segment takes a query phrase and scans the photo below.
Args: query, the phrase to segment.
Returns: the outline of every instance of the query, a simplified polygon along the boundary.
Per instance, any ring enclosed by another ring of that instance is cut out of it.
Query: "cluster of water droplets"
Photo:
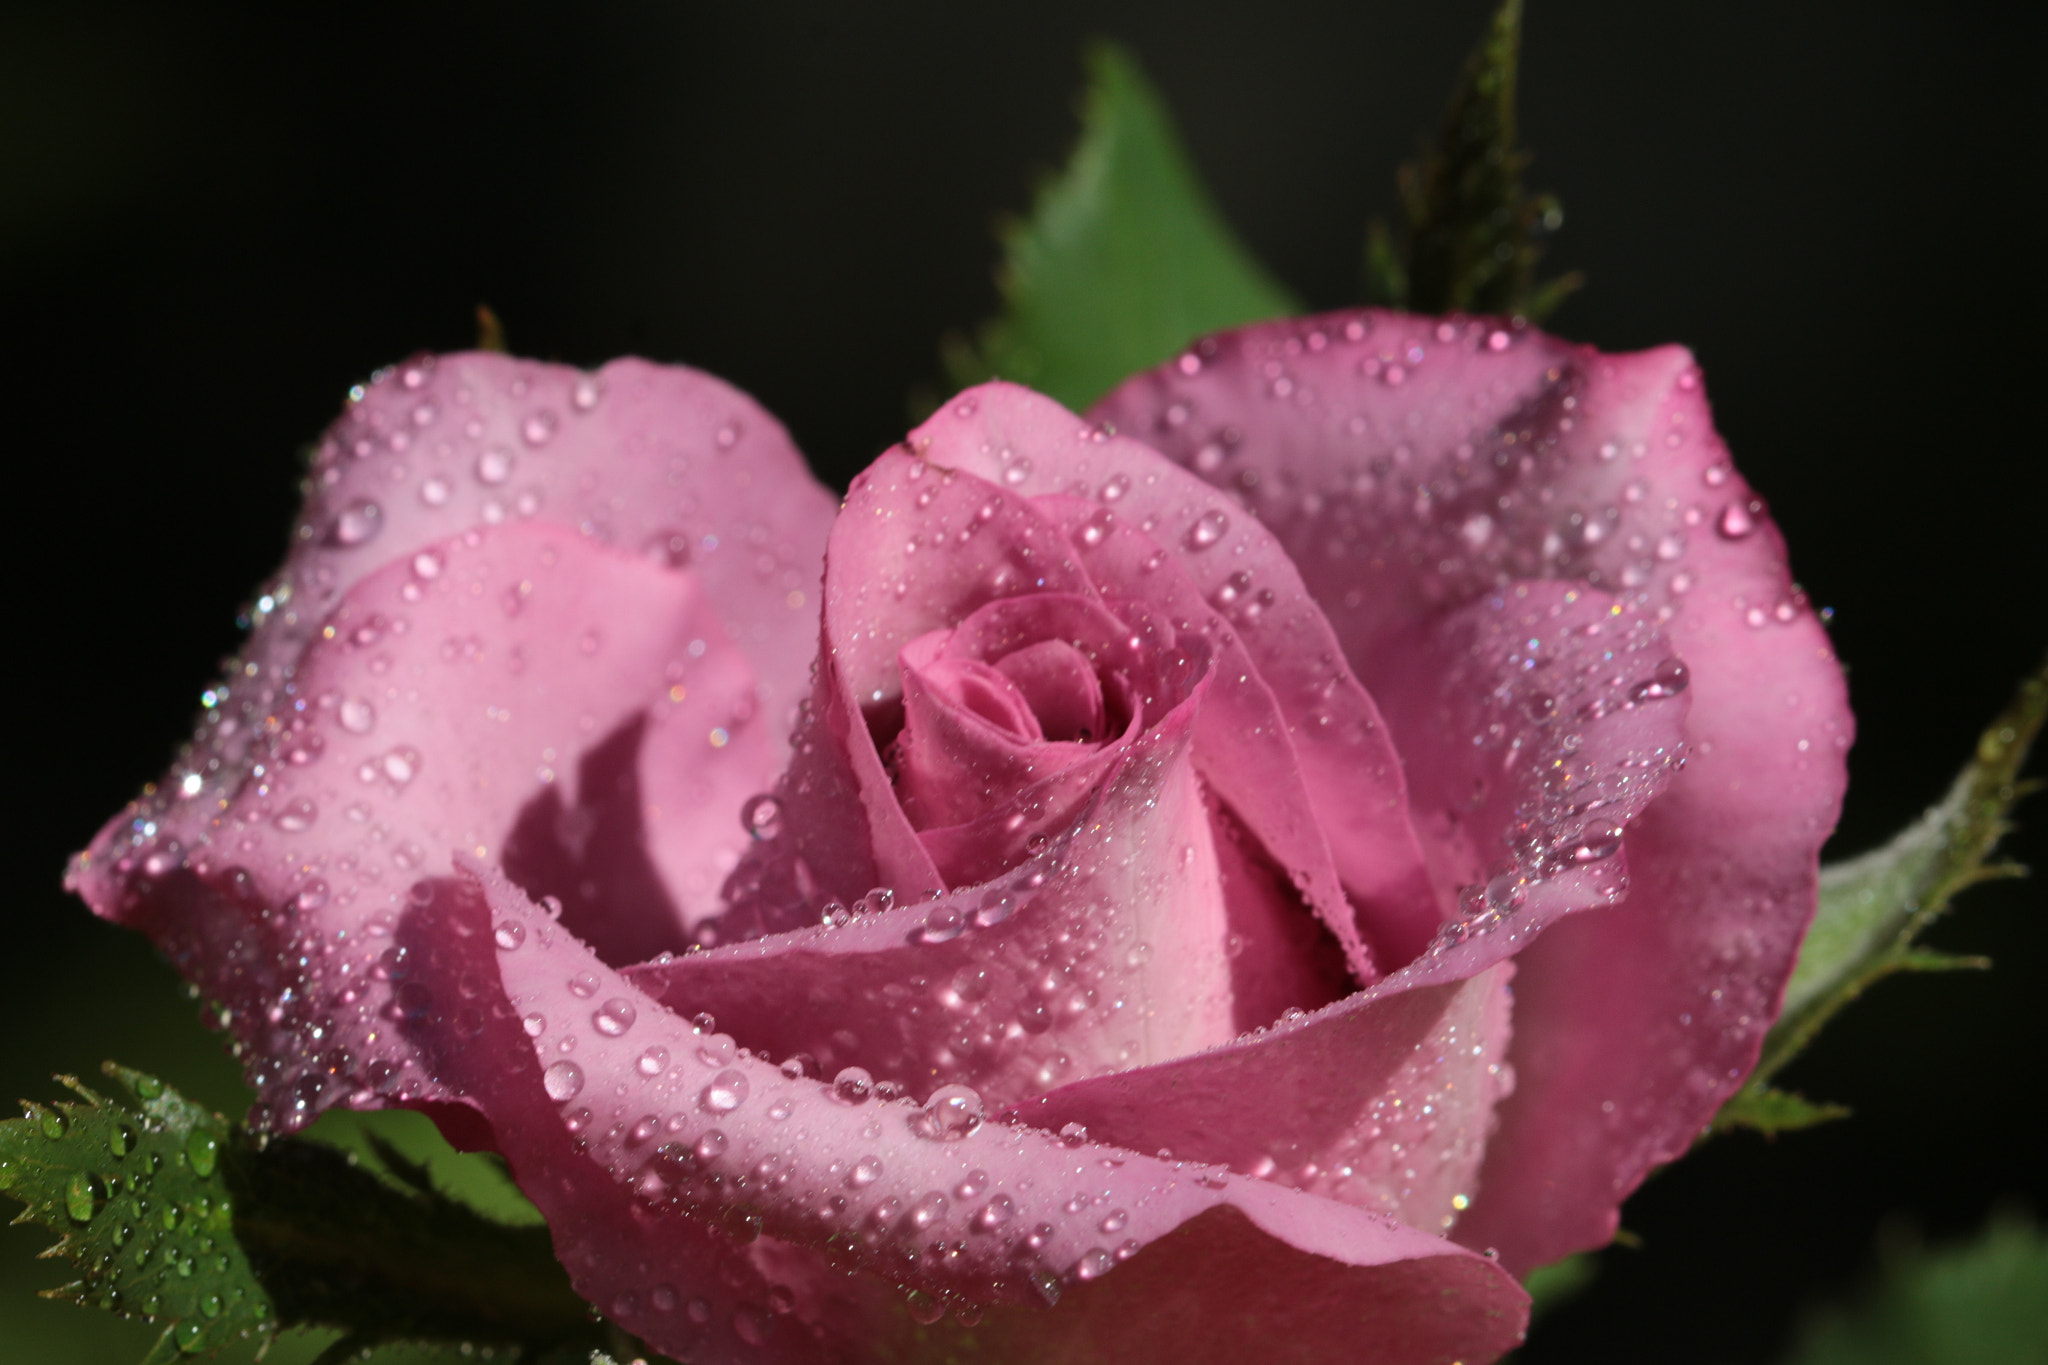
[[[1208,339],[1179,359],[1178,378],[1116,412],[1134,431],[1234,497],[1282,536],[1310,579],[1332,584],[1326,604],[1373,612],[1391,609],[1375,580],[1398,574],[1395,611],[1414,590],[1433,603],[1457,600],[1507,578],[1569,577],[1640,600],[1661,620],[1680,612],[1700,580],[1703,547],[1749,540],[1768,519],[1764,505],[1733,473],[1700,403],[1669,400],[1641,431],[1607,433],[1612,417],[1587,410],[1613,363],[1484,318],[1438,321],[1363,314],[1303,322],[1286,333]],[[1324,449],[1294,468],[1245,458],[1240,420],[1289,426]],[[1807,600],[1795,587],[1766,601],[1733,596],[1724,604],[1755,629],[1790,623],[1807,614]],[[1241,411],[1234,386],[1212,404],[1209,375],[1219,369],[1257,375],[1266,401],[1291,411],[1286,417]],[[1483,393],[1497,411],[1475,419],[1457,399]],[[1672,380],[1682,395],[1699,389],[1698,370],[1686,367]]]
[[[180,1175],[212,1178],[220,1161],[220,1141],[204,1128],[193,1128],[181,1143],[165,1142],[166,1121],[146,1107],[164,1093],[159,1082],[141,1075],[133,1081],[146,1110],[117,1120],[107,1132],[105,1155],[92,1170],[72,1174],[63,1192],[64,1213],[77,1228],[92,1228],[102,1249],[98,1282],[88,1291],[95,1306],[130,1316],[179,1319],[171,1338],[183,1355],[213,1350],[222,1343],[214,1324],[236,1316],[247,1292],[234,1270],[231,1196],[203,1185],[195,1192]],[[73,1121],[60,1110],[31,1105],[29,1115],[52,1141],[65,1136]]]
[[[594,970],[568,977],[566,1017],[546,1017],[537,992],[523,1023],[543,1066],[544,1086],[579,1144],[651,1212],[687,1216],[742,1247],[766,1235],[817,1247],[833,1264],[872,1271],[906,1288],[919,1321],[934,1322],[949,1310],[971,1323],[987,1300],[1054,1302],[1065,1285],[1093,1279],[1205,1204],[1229,1181],[1226,1173],[1200,1163],[1142,1161],[1091,1143],[1076,1124],[1054,1141],[1032,1128],[991,1123],[982,1092],[949,1082],[912,1093],[858,1065],[822,1068],[810,1054],[772,1058],[741,1046],[708,1014],[691,1021],[611,992]],[[682,1315],[704,1326],[722,1309],[672,1280],[654,1279],[617,1292],[635,1315]],[[743,1338],[770,1330],[776,1315],[800,1308],[800,1291],[769,1286],[769,1303],[743,1305],[731,1325]],[[548,927],[504,918],[492,932],[499,952],[509,957],[529,952]],[[515,969],[506,976],[516,1002],[524,980]]]

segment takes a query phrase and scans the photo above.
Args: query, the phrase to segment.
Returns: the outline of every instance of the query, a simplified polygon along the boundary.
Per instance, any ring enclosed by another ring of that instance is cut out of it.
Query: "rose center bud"
[[[904,689],[903,727],[888,750],[900,804],[950,885],[990,876],[1028,856],[1034,837],[1051,834],[1078,815],[1085,798],[1143,725],[1145,708],[1132,677],[1144,664],[1125,627],[1097,603],[1062,594],[1045,594],[988,604],[951,629],[932,631],[911,641],[898,654]]]

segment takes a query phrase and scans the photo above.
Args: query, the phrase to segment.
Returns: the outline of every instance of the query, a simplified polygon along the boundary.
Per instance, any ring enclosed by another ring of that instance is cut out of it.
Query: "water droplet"
[[[617,1037],[626,1033],[634,1024],[637,1013],[634,1005],[624,998],[612,998],[605,1001],[592,1015],[592,1025],[601,1033],[610,1037]]]
[[[345,548],[359,546],[373,539],[382,529],[384,520],[381,507],[374,501],[363,499],[351,503],[337,515],[329,531],[327,539],[330,544]]]
[[[883,1174],[883,1165],[879,1158],[872,1155],[866,1155],[856,1161],[845,1178],[847,1186],[857,1189],[864,1188],[874,1183]]]
[[[1730,502],[1722,511],[1716,524],[1719,534],[1726,539],[1735,540],[1744,538],[1755,529],[1755,519],[1749,508],[1740,502]]]
[[[1212,509],[1201,514],[1188,530],[1184,538],[1186,546],[1192,551],[1202,551],[1212,547],[1220,541],[1228,529],[1229,521],[1228,515],[1220,509]]]
[[[1079,530],[1078,538],[1083,547],[1094,548],[1099,546],[1109,537],[1115,526],[1115,516],[1106,508],[1101,508],[1088,517]]]
[[[713,1162],[729,1148],[729,1140],[721,1130],[711,1129],[702,1134],[692,1149],[698,1161],[707,1164]]]
[[[342,701],[337,710],[337,716],[343,728],[351,733],[364,735],[374,727],[376,715],[373,705],[363,698],[350,698]]]
[[[582,999],[588,999],[595,995],[599,985],[598,979],[594,973],[586,971],[577,974],[569,979],[567,984],[572,995]]]
[[[477,458],[475,465],[475,475],[479,482],[489,486],[501,485],[508,480],[514,468],[514,458],[511,452],[503,447],[493,446],[482,452]]]
[[[928,945],[944,943],[958,937],[964,928],[963,917],[957,909],[951,906],[944,906],[930,912],[915,936],[917,942]]]
[[[1622,845],[1622,830],[1609,826],[1590,826],[1578,836],[1569,851],[1568,856],[1573,863],[1583,864],[1605,860],[1619,851]]]
[[[543,1072],[544,1088],[549,1097],[558,1102],[566,1102],[580,1094],[584,1085],[584,1076],[581,1068],[572,1061],[562,1060],[549,1065]]]
[[[867,1101],[873,1092],[873,1080],[869,1071],[857,1066],[848,1066],[835,1076],[832,1088],[833,1097],[840,1102],[849,1105],[858,1105]]]
[[[436,474],[424,480],[420,486],[419,497],[423,504],[432,507],[442,506],[448,501],[452,491],[452,487],[448,480]]]
[[[1099,1222],[1099,1230],[1105,1233],[1114,1233],[1122,1230],[1128,1225],[1129,1217],[1127,1210],[1118,1208],[1113,1210]]]
[[[757,840],[772,840],[781,833],[783,817],[780,803],[773,795],[763,793],[750,798],[741,809],[741,825]]]
[[[907,1120],[911,1129],[919,1137],[933,1141],[955,1141],[965,1138],[982,1124],[984,1117],[984,1104],[977,1091],[967,1085],[951,1084],[936,1089],[920,1109]]]
[[[1102,484],[1098,494],[1099,498],[1106,503],[1118,501],[1127,494],[1131,486],[1131,481],[1128,475],[1121,473],[1113,475]]]
[[[521,435],[528,445],[537,448],[546,444],[557,430],[558,420],[552,410],[540,409],[526,417],[521,426]]]
[[[1087,1141],[1088,1129],[1078,1122],[1069,1122],[1062,1126],[1058,1134],[1060,1141],[1069,1148],[1076,1148]]]
[[[922,1325],[936,1324],[945,1316],[946,1306],[941,1300],[922,1290],[912,1288],[906,1297],[907,1313],[913,1322]]]
[[[203,1130],[194,1130],[188,1137],[185,1146],[186,1157],[194,1173],[203,1178],[211,1176],[216,1168],[219,1149],[218,1139]]]
[[[581,375],[572,386],[571,395],[571,405],[577,412],[588,412],[596,406],[601,393],[600,387],[594,377]]]
[[[1015,1204],[1008,1195],[998,1194],[975,1213],[970,1221],[970,1226],[978,1231],[992,1231],[1010,1222],[1017,1212]]]
[[[499,949],[506,951],[517,950],[523,943],[527,934],[524,926],[515,921],[505,920],[498,923],[494,930],[494,940]]]
[[[1085,1282],[1098,1278],[1114,1267],[1114,1260],[1110,1253],[1100,1248],[1091,1248],[1076,1261],[1072,1269],[1072,1273],[1075,1279]]]
[[[1689,670],[1683,662],[1674,657],[1665,659],[1657,665],[1651,678],[1638,683],[1629,692],[1630,700],[1636,702],[1666,698],[1677,695],[1689,686]]]
[[[317,807],[307,798],[298,798],[288,803],[272,820],[275,827],[287,833],[303,832],[311,827],[317,819]]]
[[[533,1012],[523,1016],[522,1023],[523,1029],[529,1037],[538,1037],[546,1031],[547,1023],[545,1015],[539,1012]]]
[[[1007,465],[1004,469],[1001,477],[1006,484],[1013,486],[1020,485],[1029,477],[1032,467],[1030,459],[1020,456]]]
[[[707,1112],[721,1114],[732,1112],[744,1103],[749,1093],[749,1083],[745,1075],[737,1069],[729,1069],[719,1073],[701,1093],[699,1100],[700,1107]]]
[[[661,1075],[667,1068],[669,1061],[669,1052],[661,1046],[652,1046],[642,1052],[636,1061],[636,1069],[642,1076],[651,1078]]]
[[[66,1211],[73,1220],[80,1223],[90,1222],[95,1213],[95,1196],[90,1175],[84,1172],[77,1172],[72,1175],[66,1187],[65,1200]]]

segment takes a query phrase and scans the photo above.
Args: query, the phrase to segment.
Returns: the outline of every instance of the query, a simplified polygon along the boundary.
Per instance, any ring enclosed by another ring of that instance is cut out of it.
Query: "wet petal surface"
[[[1093,414],[1149,441],[1221,489],[1280,539],[1333,624],[1354,669],[1384,702],[1401,685],[1403,646],[1420,624],[1517,579],[1572,580],[1617,596],[1661,626],[1686,674],[1649,683],[1670,693],[1689,688],[1689,768],[1625,839],[1632,886],[1626,905],[1560,925],[1518,960],[1514,1061],[1519,1081],[1480,1184],[1485,1193],[1458,1231],[1522,1268],[1608,1239],[1619,1201],[1654,1164],[1680,1154],[1753,1062],[1814,903],[1817,852],[1837,815],[1851,728],[1838,664],[1786,569],[1783,541],[1713,430],[1697,368],[1678,347],[1614,357],[1490,319],[1429,319],[1368,311],[1301,320],[1215,337],[1110,395]],[[1430,770],[1431,736],[1388,716],[1412,779]],[[1437,838],[1432,862],[1443,880],[1448,842]]]

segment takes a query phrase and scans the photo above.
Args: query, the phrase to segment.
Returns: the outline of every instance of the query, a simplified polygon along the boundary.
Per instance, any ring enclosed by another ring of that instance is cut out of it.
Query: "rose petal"
[[[1509,1038],[1509,963],[1501,963],[1466,981],[1416,987],[1398,978],[1204,1054],[1065,1086],[1015,1109],[1015,1115],[1041,1128],[1080,1123],[1094,1139],[1141,1151],[1169,1149],[1178,1159],[1208,1162],[1393,1216],[1416,1228],[1448,1231],[1472,1199],[1496,1101],[1513,1087],[1501,1063]]]
[[[1096,582],[1141,601],[1172,601],[1177,613],[1197,611],[1228,629],[1227,649],[1242,649],[1248,670],[1224,665],[1225,678],[1256,677],[1258,689],[1220,690],[1205,750],[1231,734],[1255,737],[1228,760],[1203,763],[1231,806],[1291,874],[1299,876],[1341,940],[1372,942],[1385,965],[1355,963],[1366,980],[1415,954],[1434,930],[1441,912],[1427,892],[1413,833],[1407,827],[1402,771],[1372,701],[1351,674],[1335,636],[1277,542],[1229,501],[1182,471],[1162,466],[1151,450],[1083,422],[1051,400],[1012,385],[988,383],[939,411],[910,440],[927,457],[1032,494],[1092,499],[1098,507],[1072,531]],[[1227,786],[1257,750],[1276,755],[1299,777],[1262,779],[1237,792]],[[1331,865],[1356,908],[1357,929],[1340,922],[1340,894],[1317,884]],[[1127,568],[1132,534],[1156,541]],[[1286,789],[1298,786],[1307,809],[1299,810]],[[1110,555],[1119,557],[1116,569],[1091,567]]]
[[[879,884],[907,901],[944,890],[944,881],[901,808],[876,740],[889,744],[902,723],[899,654],[913,639],[952,627],[989,603],[1017,592],[1089,593],[1089,585],[1058,533],[1023,500],[892,449],[854,481],[829,542],[819,675],[811,707],[796,736],[797,758],[776,791],[790,836],[761,851],[733,887],[735,937],[803,924],[826,899],[850,902]]]
[[[1613,357],[1489,319],[1436,320],[1365,311],[1255,328],[1208,339],[1175,362],[1127,382],[1095,411],[1239,494],[1285,546],[1338,631],[1352,665],[1376,693],[1400,666],[1400,642],[1416,623],[1517,576],[1573,579],[1632,595],[1664,628],[1691,673],[1690,768],[1626,840],[1634,884],[1627,907],[1563,925],[1520,959],[1514,1059],[1520,1083],[1481,1181],[1485,1194],[1458,1234],[1499,1247],[1510,1266],[1524,1267],[1608,1239],[1618,1203],[1654,1164],[1679,1155],[1752,1064],[1813,907],[1818,850],[1837,815],[1851,728],[1838,664],[1786,570],[1783,542],[1713,430],[1696,367],[1679,347]],[[1412,775],[1427,768],[1409,752],[1427,737],[1395,729]]]
[[[995,811],[1029,813],[1031,806],[1019,798],[1023,789],[1081,764],[1098,769],[1145,724],[1144,706],[1131,706],[1124,734],[1112,737],[1116,744],[1047,741],[1024,693],[1002,673],[976,656],[992,652],[981,637],[993,634],[997,640],[1035,637],[1072,655],[1086,672],[1096,714],[1102,714],[1102,698],[1093,667],[1074,645],[1084,645],[1104,668],[1154,694],[1161,689],[1139,650],[1129,644],[1130,629],[1087,597],[1050,593],[990,603],[976,611],[953,632],[923,636],[900,652],[905,723],[897,740],[894,791],[916,828],[963,824]],[[998,728],[986,715],[1006,705],[1023,709],[1013,729]],[[1068,815],[1050,813],[1030,821],[1035,826],[1064,826]],[[947,693],[972,684],[982,706]],[[1154,709],[1172,705],[1178,699],[1154,695]],[[1085,796],[1087,783],[1073,789]]]
[[[450,885],[411,916],[403,937],[437,969],[425,984],[435,1000],[459,1000],[467,983],[498,977],[489,1043],[480,1044],[431,1007],[413,1022],[447,1077],[491,1118],[524,1185],[546,1214],[579,1292],[609,1307],[619,1324],[666,1351],[740,1355],[734,1341],[779,1360],[803,1350],[858,1359],[900,1358],[910,1332],[873,1277],[947,1300],[1014,1305],[987,1338],[999,1349],[1043,1359],[1047,1345],[1109,1331],[1105,1315],[1171,1305],[1193,1288],[1236,1284],[1235,1315],[1328,1346],[1364,1327],[1408,1359],[1487,1358],[1518,1339],[1526,1299],[1490,1262],[1393,1222],[1259,1181],[1204,1179],[1202,1171],[1028,1128],[960,1123],[948,1134],[910,1101],[843,1102],[822,1082],[792,1077],[667,1013],[548,920],[511,884],[483,874],[490,915],[526,930],[514,948],[493,953],[474,889]],[[720,1257],[695,1230],[716,1219],[732,1243]],[[708,1294],[700,1324],[673,1309],[686,1296]],[[511,1019],[538,1015],[547,1022],[521,1036]],[[614,1187],[610,1199],[585,1188],[600,1176]],[[1167,1358],[1134,1342],[1132,1360]],[[558,1109],[551,1125],[535,1091]]]
[[[776,746],[765,720],[752,720],[756,685],[744,655],[728,642],[695,574],[601,547],[563,529],[531,523],[474,531],[359,579],[298,659],[288,685],[273,693],[248,778],[217,802],[194,799],[168,812],[154,842],[130,849],[127,825],[110,826],[73,874],[96,911],[146,929],[191,978],[229,1010],[269,1116],[293,1127],[339,1097],[370,1104],[380,1095],[429,1094],[386,1022],[408,1008],[402,965],[389,960],[391,930],[417,880],[450,871],[450,852],[504,859],[537,890],[567,899],[572,921],[618,960],[681,944],[688,910],[705,910],[719,883],[719,854],[744,838],[733,812],[770,779]]]
[[[1190,737],[1202,693],[1200,687],[1133,742],[1102,782],[1082,819],[1060,839],[997,882],[963,888],[936,900],[857,918],[841,929],[815,927],[631,969],[635,982],[682,1014],[708,1011],[747,1045],[779,1055],[806,1053],[830,1074],[853,1064],[920,1095],[942,1082],[972,1084],[992,1105],[1013,1103],[1069,1079],[1182,1054],[1234,1036],[1228,921],[1202,799],[1189,759]]]

